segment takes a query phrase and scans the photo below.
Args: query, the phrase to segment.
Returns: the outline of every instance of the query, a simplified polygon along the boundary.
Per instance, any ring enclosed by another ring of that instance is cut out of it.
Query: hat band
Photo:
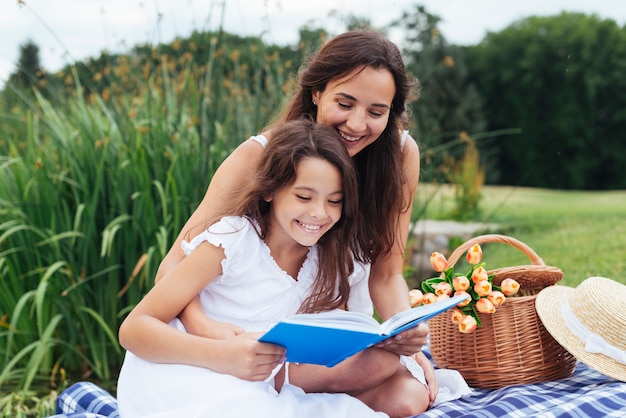
[[[620,363],[626,365],[626,351],[612,345],[605,340],[600,336],[591,331],[580,321],[571,308],[567,301],[562,305],[561,312],[566,325],[575,335],[585,343],[585,350],[590,353],[598,353],[603,354]]]

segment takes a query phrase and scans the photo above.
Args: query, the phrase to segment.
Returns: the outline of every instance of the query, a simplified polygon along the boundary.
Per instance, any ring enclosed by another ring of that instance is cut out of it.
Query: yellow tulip
[[[504,302],[506,298],[504,294],[503,293],[499,291],[493,290],[487,297],[492,303],[496,308],[502,305]]]
[[[468,305],[472,300],[471,297],[470,297],[456,305],[459,307],[464,307]],[[467,296],[471,296],[465,291],[456,291],[454,294],[454,296],[462,296],[460,295]]]
[[[468,315],[464,316],[459,324],[459,331],[463,333],[470,333],[476,330],[477,326],[477,322],[476,321],[472,316]]]
[[[471,277],[472,281],[475,283],[488,280],[488,274],[484,267],[480,266],[473,270]]]
[[[493,314],[496,310],[494,306],[491,301],[487,298],[481,298],[476,302],[475,306],[478,311],[482,313]]]
[[[482,250],[479,244],[474,244],[469,250],[467,253],[466,258],[468,262],[468,263],[473,265],[477,264],[481,261],[482,257]]]
[[[445,282],[439,282],[441,283],[437,283],[434,287],[435,293],[438,297],[444,295],[448,295],[449,297],[452,293],[452,288],[449,283]]]
[[[443,272],[446,268],[448,263],[446,257],[442,254],[438,252],[433,252],[430,258],[430,262],[433,269],[437,272]]]
[[[500,285],[502,293],[506,296],[512,296],[514,295],[519,291],[520,287],[519,283],[513,279],[509,278],[505,278]]]
[[[456,325],[459,325],[464,316],[461,310],[459,309],[455,309],[452,311],[451,318],[452,322]]]
[[[469,279],[465,276],[458,276],[453,279],[453,286],[455,291],[466,291],[470,288],[470,283]]]
[[[437,296],[433,293],[428,292],[424,294],[423,297],[422,303],[426,305],[429,304],[433,303],[437,300]]]
[[[418,289],[413,289],[409,291],[410,307],[414,307],[422,303],[423,297],[423,293]]]
[[[485,297],[489,295],[492,290],[492,286],[490,282],[486,280],[482,280],[474,285],[474,290],[478,296]]]

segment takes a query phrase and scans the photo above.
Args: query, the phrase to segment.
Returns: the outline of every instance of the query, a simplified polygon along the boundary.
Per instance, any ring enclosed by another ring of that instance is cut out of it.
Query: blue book
[[[277,344],[285,347],[287,361],[292,362],[324,365],[331,367],[359,352],[399,333],[417,326],[422,322],[457,305],[470,297],[468,295],[454,297],[400,312],[381,324],[372,317],[361,313],[342,310],[337,310],[312,314],[299,314],[293,315],[279,322],[260,338],[259,341]]]

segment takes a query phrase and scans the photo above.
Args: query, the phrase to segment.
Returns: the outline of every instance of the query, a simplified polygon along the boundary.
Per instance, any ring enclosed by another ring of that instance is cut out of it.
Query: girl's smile
[[[341,216],[343,195],[341,174],[335,166],[326,161],[319,158],[304,157],[298,164],[296,170],[296,180],[290,185],[284,186],[273,195],[267,198],[272,202],[269,227],[266,241],[271,248],[297,245],[309,247],[316,244],[323,235],[334,226]]]

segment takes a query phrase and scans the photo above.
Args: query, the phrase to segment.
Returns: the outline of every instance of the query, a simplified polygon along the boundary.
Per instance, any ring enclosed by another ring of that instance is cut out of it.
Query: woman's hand
[[[218,372],[229,374],[242,379],[252,381],[262,381],[269,377],[273,370],[285,361],[285,348],[274,344],[258,342],[262,333],[243,333],[236,336],[220,340],[219,351],[215,356],[215,365],[212,369]]]
[[[405,331],[393,337],[387,339],[376,345],[376,347],[382,348],[400,355],[410,356],[421,351],[422,347],[427,343],[428,331],[429,333],[428,327],[424,322],[417,327]]]
[[[189,303],[185,309],[179,314],[179,318],[183,323],[188,333],[199,336],[215,339],[224,339],[242,334],[245,330],[235,325],[217,321],[210,318],[205,314],[198,296],[193,301]]]

